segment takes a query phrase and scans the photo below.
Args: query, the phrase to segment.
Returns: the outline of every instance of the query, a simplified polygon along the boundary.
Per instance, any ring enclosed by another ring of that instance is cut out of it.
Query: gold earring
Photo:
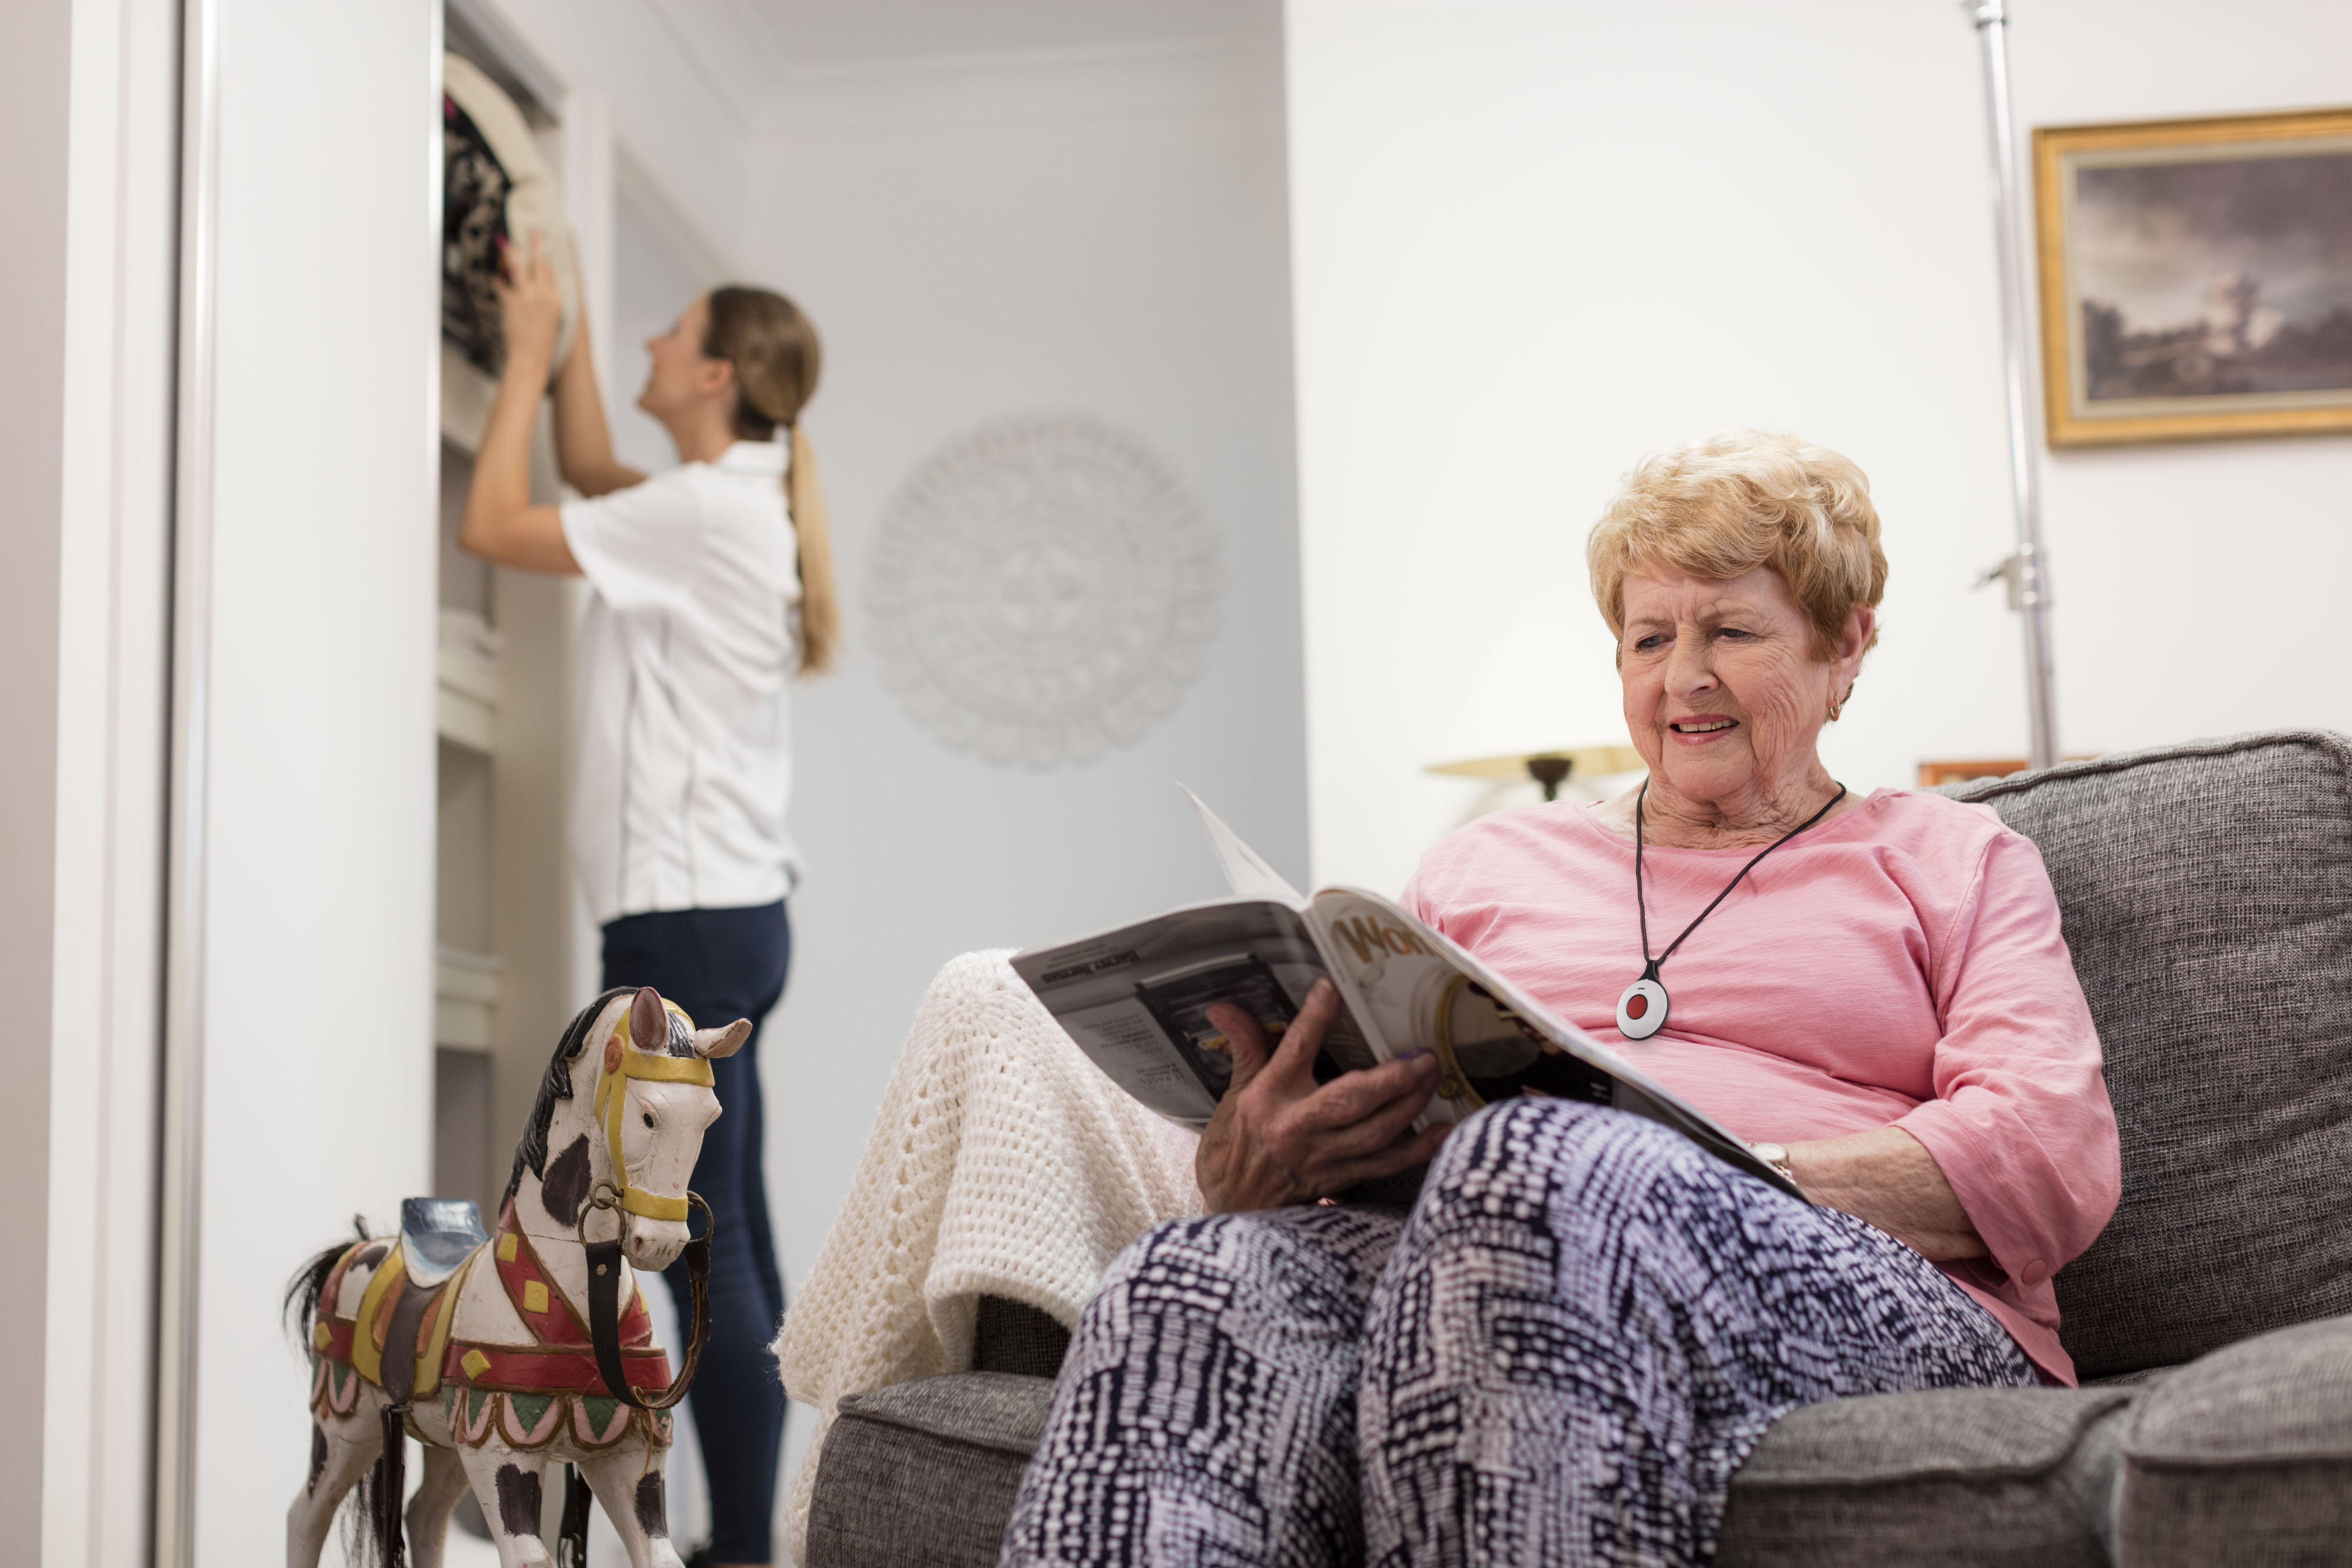
[[[1832,700],[1827,710],[1827,721],[1832,723],[1837,722],[1840,716],[1842,708],[1842,702],[1838,700]]]

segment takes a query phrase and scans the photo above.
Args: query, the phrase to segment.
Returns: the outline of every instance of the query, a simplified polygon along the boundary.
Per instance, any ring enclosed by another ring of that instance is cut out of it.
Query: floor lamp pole
[[[2021,614],[2027,669],[2030,765],[2036,768],[2051,766],[2059,758],[2049,625],[2050,599],[2046,554],[2042,541],[2036,477],[2034,434],[2018,200],[2016,142],[2010,101],[2004,0],[1961,0],[1974,22],[1982,47],[1993,164],[2009,437],[2017,546],[2015,553],[1986,578],[2006,580],[2011,607]]]

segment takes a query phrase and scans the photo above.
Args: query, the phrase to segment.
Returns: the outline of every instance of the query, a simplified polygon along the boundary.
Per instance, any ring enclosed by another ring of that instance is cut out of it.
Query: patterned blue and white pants
[[[1801,1203],[1710,1158],[1685,1139],[1628,1113],[1560,1101],[1523,1099],[1467,1121],[1444,1145],[1412,1212],[1310,1206],[1175,1222],[1149,1233],[1118,1259],[1083,1315],[1005,1540],[1003,1564],[1687,1564],[1711,1560],[1731,1477],[1774,1420],[1794,1407],[1836,1397],[1944,1386],[2033,1385],[2037,1374],[1997,1321],[1916,1253],[1859,1219]]]

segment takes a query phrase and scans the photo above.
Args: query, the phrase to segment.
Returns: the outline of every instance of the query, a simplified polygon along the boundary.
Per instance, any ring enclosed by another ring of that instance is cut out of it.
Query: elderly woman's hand
[[[502,259],[501,276],[493,283],[500,304],[500,320],[509,366],[529,372],[537,385],[545,382],[562,323],[562,298],[553,269],[545,257],[543,235],[533,230],[521,255],[509,244]]]
[[[1244,1009],[1220,1003],[1208,1015],[1229,1040],[1234,1070],[1231,1083],[1201,1140],[1196,1157],[1196,1176],[1210,1213],[1244,1212],[1314,1200],[1429,1161],[1452,1127],[1440,1124],[1414,1135],[1407,1131],[1432,1101],[1439,1075],[1436,1057],[1423,1051],[1317,1085],[1312,1071],[1324,1033],[1339,1009],[1336,991],[1328,978],[1318,981],[1276,1047],[1270,1051],[1260,1023]]]
[[[1869,1222],[1936,1262],[1988,1257],[1989,1251],[1944,1173],[1926,1146],[1904,1128],[1891,1125],[1831,1139],[1786,1145],[1794,1178],[1810,1199]]]

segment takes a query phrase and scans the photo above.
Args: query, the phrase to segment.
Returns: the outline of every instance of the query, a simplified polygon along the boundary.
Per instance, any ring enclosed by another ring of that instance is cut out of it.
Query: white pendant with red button
[[[1645,977],[1628,986],[1621,996],[1617,1009],[1617,1026],[1622,1035],[1632,1040],[1645,1040],[1658,1032],[1666,1020],[1669,1000],[1666,991],[1658,981]]]

